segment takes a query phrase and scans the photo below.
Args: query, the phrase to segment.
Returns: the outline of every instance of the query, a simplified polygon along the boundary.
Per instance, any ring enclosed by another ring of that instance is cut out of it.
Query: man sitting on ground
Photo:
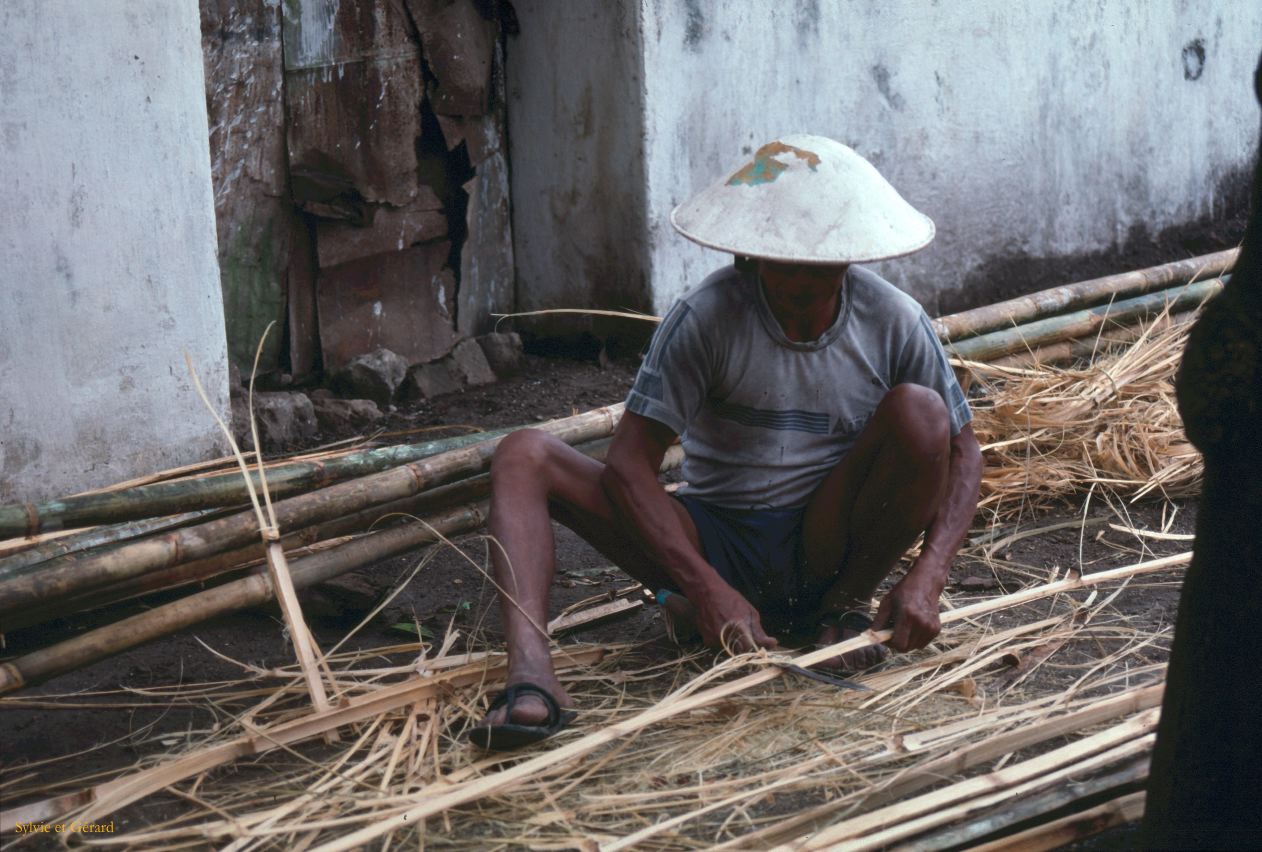
[[[951,564],[975,511],[982,463],[969,408],[924,312],[915,301],[857,263],[907,255],[932,241],[934,223],[907,204],[864,158],[831,139],[801,135],[768,143],[743,165],[674,211],[671,222],[687,239],[737,255],[738,265],[719,270],[675,303],[654,334],[603,465],[543,432],[524,429],[505,438],[493,459],[490,530],[503,549],[492,548],[496,580],[513,601],[501,600],[508,647],[507,688],[469,738],[488,748],[511,748],[549,736],[568,722],[571,701],[556,676],[543,632],[554,567],[553,518],[574,530],[610,560],[659,595],[677,632],[694,628],[708,645],[743,651],[776,647],[774,635],[811,629],[822,646],[874,629],[892,628],[889,645],[900,652],[925,647],[939,632],[938,602]],[[658,483],[659,464],[678,435],[683,442],[685,487],[675,500]],[[908,572],[883,596],[873,620],[866,614],[879,585],[923,532],[924,545]],[[880,661],[888,651],[875,645],[833,660],[833,668],[855,671]]]

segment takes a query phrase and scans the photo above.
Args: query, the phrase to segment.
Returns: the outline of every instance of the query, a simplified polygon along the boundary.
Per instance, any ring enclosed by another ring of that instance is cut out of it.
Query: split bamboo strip
[[[68,804],[74,807],[93,802],[90,812],[84,815],[81,822],[89,822],[185,779],[239,759],[322,736],[327,731],[374,718],[384,713],[429,698],[441,696],[444,690],[477,684],[500,676],[507,668],[503,658],[495,662],[489,661],[412,679],[343,700],[338,706],[322,712],[309,714],[186,754],[172,761],[54,799],[29,804],[0,813],[0,831],[11,831],[18,822],[54,818],[68,811],[58,809]],[[600,661],[605,652],[605,648],[569,648],[554,652],[554,661],[559,671]]]
[[[203,509],[238,505],[248,501],[248,490],[240,473],[231,471],[195,479],[149,484],[111,492],[99,492],[40,503],[0,506],[0,538],[29,535],[42,531],[135,520]],[[268,484],[274,496],[280,497],[323,487],[352,478],[361,477],[489,440],[496,440],[524,426],[517,426],[486,432],[468,434],[416,444],[391,446],[361,451],[324,461],[303,461],[284,464],[267,471]],[[258,472],[250,472],[254,488],[259,486]]]
[[[374,820],[372,824],[318,847],[318,852],[332,852],[354,849],[404,826],[414,825],[445,810],[503,792],[555,768],[573,762],[599,748],[669,718],[693,711],[777,678],[785,670],[771,665],[744,677],[687,695],[675,694],[651,708],[495,774],[458,784],[427,785],[409,796],[417,805],[390,815],[376,813],[358,820]],[[940,620],[945,624],[1021,604],[1047,596],[1188,563],[1191,553],[1186,553],[1037,587],[943,613]],[[891,637],[891,631],[867,632],[863,635],[801,655],[792,660],[795,664],[806,667],[856,649],[885,641]]]
[[[1139,821],[1144,816],[1146,792],[1135,792],[1067,817],[997,840],[972,847],[972,852],[1038,852],[1060,848],[1092,836],[1113,827]]]
[[[644,607],[643,599],[618,598],[612,601],[557,617],[547,624],[548,635],[556,635],[612,618],[627,615]]]
[[[1052,317],[993,332],[946,345],[947,354],[966,361],[986,361],[1041,345],[1088,335],[1109,324],[1118,324],[1135,318],[1155,315],[1166,310],[1177,312],[1194,309],[1222,290],[1223,280],[1215,279]]]
[[[1159,706],[1164,692],[1163,683],[1103,699],[1086,708],[1057,717],[1040,719],[1037,723],[966,745],[902,772],[863,797],[863,804],[870,806],[896,801],[988,761],[1104,722]],[[766,848],[789,837],[837,812],[856,804],[851,800],[828,802],[718,846],[717,850],[741,848]]]
[[[32,605],[183,562],[203,558],[250,543],[259,533],[258,520],[246,512],[103,551],[71,555],[50,561],[39,573],[0,582],[0,617]],[[287,529],[304,527],[376,505],[412,496],[424,490],[481,472],[488,466],[501,437],[475,444],[278,502],[275,506],[278,526]],[[611,435],[624,407],[620,404],[541,424],[537,428],[571,444]]]
[[[934,328],[942,342],[954,342],[1036,319],[1115,298],[1136,295],[1203,278],[1219,276],[1233,268],[1240,249],[1231,249],[1144,269],[1136,270],[1048,289],[1032,294],[954,314],[944,316],[933,321]]]
[[[214,587],[0,664],[0,695],[82,666],[223,613],[266,603],[274,597],[271,583],[265,575],[253,575]],[[352,569],[438,541],[438,534],[446,537],[476,529],[485,523],[487,506],[483,501],[453,508],[419,523],[407,523],[364,536],[293,562],[294,585],[301,589],[333,578]],[[670,449],[663,461],[663,470],[680,464],[683,452],[677,446]]]
[[[1005,803],[993,811],[969,821],[917,839],[903,847],[909,852],[927,852],[975,846],[980,839],[1002,832],[1014,825],[1034,820],[1087,799],[1099,799],[1110,793],[1113,799],[1130,792],[1148,777],[1149,758],[1145,757],[1119,770],[1083,780],[1070,780],[1063,786],[1033,797],[1027,797],[1014,803]]]
[[[829,849],[844,842],[852,851],[879,849],[915,836],[1019,795],[1047,787],[1063,778],[1112,764],[1149,750],[1160,714],[1154,708],[1114,727],[1035,757],[875,811],[871,811],[833,825],[797,842],[776,847],[776,851]]]

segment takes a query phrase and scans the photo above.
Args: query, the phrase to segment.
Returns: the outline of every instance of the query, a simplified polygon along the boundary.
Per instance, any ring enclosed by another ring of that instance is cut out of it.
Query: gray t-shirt
[[[682,437],[686,493],[710,503],[733,508],[790,508],[804,505],[816,487],[849,450],[886,392],[899,383],[913,383],[936,390],[947,404],[953,436],[973,417],[927,317],[917,302],[869,270],[852,265],[841,293],[842,303],[834,324],[815,342],[790,342],[769,309],[755,272],[741,273],[732,266],[719,270],[678,300],[658,327],[626,403],[628,410],[663,423]]]

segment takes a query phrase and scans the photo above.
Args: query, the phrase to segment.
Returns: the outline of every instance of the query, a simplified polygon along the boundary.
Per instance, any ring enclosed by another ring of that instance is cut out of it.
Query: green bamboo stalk
[[[238,505],[248,502],[249,494],[242,475],[234,470],[197,479],[155,483],[116,491],[79,495],[41,503],[0,506],[0,539],[34,535],[40,532],[136,520],[204,509]],[[501,437],[523,426],[518,426],[413,444],[391,446],[362,451],[332,459],[294,462],[274,467],[266,471],[268,487],[274,499],[378,472],[483,441]],[[250,473],[255,489],[260,488],[257,470]]]
[[[163,517],[98,527],[67,535],[21,550],[0,559],[0,581],[38,569],[39,564],[57,557],[173,529],[228,513],[226,509],[208,509],[178,515],[173,517]]]
[[[1143,269],[1093,279],[1050,289],[962,312],[941,317],[932,322],[942,343],[958,343],[964,339],[1112,299],[1134,296],[1190,281],[1195,276],[1204,279],[1220,276],[1234,266],[1239,248],[1224,251]]]
[[[132,542],[49,560],[40,571],[0,582],[0,616],[7,616],[24,609],[174,565],[208,557],[253,543],[259,534],[257,518],[249,511]],[[484,471],[488,466],[502,436],[274,503],[278,528],[295,530],[409,496]],[[539,429],[571,444],[610,435],[623,412],[622,403],[539,425]]]
[[[1169,306],[1171,313],[1195,308],[1222,289],[1223,280],[1217,279],[1170,289],[1033,322],[1013,328],[982,335],[946,345],[947,352],[962,360],[987,361],[1019,351],[1058,341],[1081,337],[1092,333],[1108,323],[1118,324],[1140,317],[1156,315]]]

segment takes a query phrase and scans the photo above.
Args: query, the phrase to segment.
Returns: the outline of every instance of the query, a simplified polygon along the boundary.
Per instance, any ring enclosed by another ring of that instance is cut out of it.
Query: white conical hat
[[[704,246],[751,257],[799,263],[842,264],[880,260],[908,254],[923,248],[934,238],[934,222],[907,203],[867,160],[842,143],[816,135],[795,134],[782,137],[759,148],[752,158],[671,212],[671,223],[685,237]]]

